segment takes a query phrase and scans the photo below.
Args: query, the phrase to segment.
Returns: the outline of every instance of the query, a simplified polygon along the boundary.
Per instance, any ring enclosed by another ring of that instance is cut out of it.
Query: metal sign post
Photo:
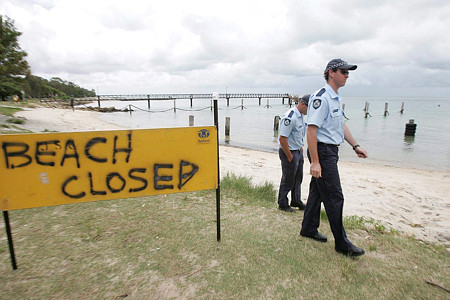
[[[13,242],[10,225],[8,211],[3,211],[3,216],[5,221],[5,225],[8,241],[11,259],[13,270],[16,270],[17,268],[13,244]]]
[[[219,136],[218,131],[219,133],[218,122],[218,101],[219,95],[216,91],[212,96],[214,103],[214,125],[217,131],[217,178],[216,199],[216,204],[217,226],[217,241],[220,241],[221,237],[220,232],[220,175],[219,154]]]

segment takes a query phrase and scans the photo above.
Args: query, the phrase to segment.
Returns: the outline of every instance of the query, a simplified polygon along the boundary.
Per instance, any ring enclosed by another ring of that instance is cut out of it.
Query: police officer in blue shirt
[[[311,163],[310,168],[311,177],[310,189],[303,219],[300,235],[322,242],[326,242],[327,238],[318,232],[320,217],[321,202],[323,202],[335,241],[335,251],[348,256],[359,256],[364,254],[364,250],[355,246],[348,240],[343,224],[342,216],[344,200],[337,166],[339,145],[345,141],[350,144],[358,157],[366,158],[368,154],[355,140],[344,122],[344,114],[341,103],[341,98],[338,92],[339,88],[344,86],[349,76],[349,70],[355,70],[358,66],[349,64],[341,59],[333,59],[327,65],[324,71],[324,76],[327,83],[324,87],[311,96],[308,111],[308,127],[307,131],[308,157]]]
[[[305,95],[299,100],[298,104],[285,113],[280,120],[279,127],[278,143],[279,147],[279,156],[281,161],[282,175],[278,197],[278,205],[279,209],[288,212],[294,212],[293,207],[297,207],[302,210],[306,207],[301,200],[301,185],[303,177],[303,169],[304,159],[303,152],[304,140],[306,132],[306,123],[305,116],[307,113],[308,104],[310,95]],[[289,206],[287,194],[291,192],[291,203]]]

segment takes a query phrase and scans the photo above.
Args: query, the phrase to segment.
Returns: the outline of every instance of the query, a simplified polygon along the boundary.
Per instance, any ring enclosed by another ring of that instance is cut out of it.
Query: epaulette
[[[290,118],[293,116],[294,112],[292,109],[288,115],[289,119]]]
[[[320,97],[326,90],[327,89],[323,88],[314,96]]]

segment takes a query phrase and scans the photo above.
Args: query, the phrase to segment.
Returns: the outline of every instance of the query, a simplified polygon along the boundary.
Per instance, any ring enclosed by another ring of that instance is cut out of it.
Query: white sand
[[[450,249],[450,172],[428,171],[368,164],[361,158],[360,163],[340,161],[339,165],[341,180],[345,197],[344,216],[356,215],[374,219],[387,227],[392,228],[411,235],[420,240],[442,244]],[[281,168],[278,154],[225,146],[220,146],[220,167],[222,176],[229,172],[239,175],[252,177],[254,184],[261,184],[267,181],[274,184],[278,190],[281,174]],[[61,132],[96,130],[121,129],[116,125],[107,123],[99,118],[100,113],[66,109],[38,108],[15,113],[28,120],[22,127],[38,132],[45,130],[53,130]],[[306,158],[304,170],[304,179],[302,187],[302,199],[306,201],[310,182],[309,165]],[[274,198],[274,209],[276,207]]]

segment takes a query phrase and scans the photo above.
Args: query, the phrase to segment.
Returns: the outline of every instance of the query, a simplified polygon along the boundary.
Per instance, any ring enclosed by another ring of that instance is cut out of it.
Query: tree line
[[[22,33],[15,28],[13,20],[6,16],[0,15],[0,95],[2,101],[12,98],[17,99],[18,96],[21,100],[24,96],[27,98],[42,98],[65,99],[72,97],[80,97],[95,96],[95,91],[83,88],[74,83],[66,81],[58,77],[54,77],[49,80],[31,74],[30,67],[26,59],[27,53],[21,49],[17,39]]]

